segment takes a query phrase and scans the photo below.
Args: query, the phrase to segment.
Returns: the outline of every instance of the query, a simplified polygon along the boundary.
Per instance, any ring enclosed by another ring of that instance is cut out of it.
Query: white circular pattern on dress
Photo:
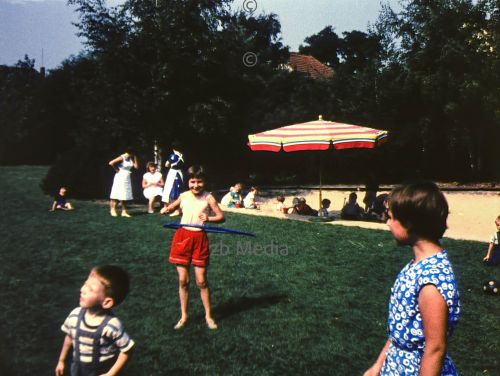
[[[456,326],[460,313],[459,293],[452,267],[448,260],[446,250],[438,254],[416,263],[411,262],[405,266],[398,276],[392,290],[389,307],[389,318],[388,322],[389,334],[392,344],[389,349],[387,357],[380,375],[418,375],[425,344],[425,338],[423,328],[423,323],[418,302],[418,295],[422,287],[429,284],[434,285],[443,297],[448,307],[448,313],[449,333],[451,334]],[[450,357],[446,355],[441,376],[449,376],[458,375]]]

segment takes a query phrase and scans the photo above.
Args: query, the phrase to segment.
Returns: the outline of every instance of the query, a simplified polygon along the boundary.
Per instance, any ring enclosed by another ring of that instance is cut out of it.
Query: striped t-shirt
[[[134,342],[124,330],[122,322],[113,315],[103,329],[100,339],[99,354],[100,352],[99,362],[101,363],[118,355],[119,352],[127,352],[134,346]],[[78,317],[82,308],[77,306],[69,315],[61,327],[61,330],[73,339],[73,353],[75,358],[76,348],[79,342],[80,362],[85,363],[92,363],[93,339],[81,334],[78,342],[76,337]],[[100,325],[93,326],[88,325],[83,317],[80,324],[80,330],[84,332],[96,332]]]

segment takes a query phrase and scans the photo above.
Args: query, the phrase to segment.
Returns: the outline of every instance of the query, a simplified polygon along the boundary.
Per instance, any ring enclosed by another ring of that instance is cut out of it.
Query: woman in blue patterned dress
[[[160,213],[165,215],[168,204],[174,202],[179,197],[182,192],[184,187],[184,183],[182,169],[184,165],[184,161],[183,154],[179,150],[182,148],[178,142],[174,142],[172,145],[173,152],[165,163],[165,167],[170,169],[169,170],[166,177],[161,201],[164,203],[164,208],[161,209]],[[170,215],[179,215],[178,210]]]
[[[389,201],[389,215],[388,226],[399,245],[411,245],[415,257],[400,272],[393,286],[389,306],[389,315],[388,324],[389,338],[376,361],[363,376],[384,375],[392,376],[427,375],[453,376],[458,374],[452,361],[447,352],[448,340],[456,327],[460,314],[459,292],[454,273],[446,252],[441,246],[439,242],[446,229],[446,222],[448,214],[448,205],[446,199],[434,183],[420,182],[397,187],[391,193]]]

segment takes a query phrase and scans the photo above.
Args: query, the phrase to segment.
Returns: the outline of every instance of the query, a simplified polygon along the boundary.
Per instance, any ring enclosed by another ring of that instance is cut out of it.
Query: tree
[[[54,165],[44,184],[46,191],[52,190],[68,169],[71,160],[87,158],[85,166],[92,165],[85,180],[97,183],[80,194],[101,196],[106,185],[106,161],[126,145],[134,145],[144,159],[149,159],[154,139],[166,149],[175,138],[188,146],[189,163],[200,161],[215,168],[227,159],[213,152],[212,140],[227,144],[224,155],[236,154],[234,145],[244,145],[245,122],[235,119],[246,119],[249,112],[248,104],[264,86],[267,79],[276,73],[275,68],[284,61],[287,53],[280,40],[280,26],[274,14],[248,17],[245,13],[230,14],[226,0],[197,1],[193,0],[146,1],[130,0],[119,6],[108,9],[101,0],[70,0],[80,13],[79,35],[86,39],[87,52],[61,68],[68,73],[54,74],[61,78],[70,72],[74,75],[63,90],[75,93],[68,98],[67,108],[71,108],[74,119],[71,129],[74,147]],[[253,67],[244,66],[242,59],[246,52],[254,52],[259,62]]]
[[[302,54],[312,55],[320,61],[335,69],[339,64],[340,60],[339,59],[340,51],[342,43],[332,26],[327,26],[317,34],[313,35],[304,39],[304,41],[308,44],[299,46],[299,52]]]
[[[417,124],[419,132],[416,142],[421,146],[421,160],[428,175],[433,176],[454,176],[471,177],[490,174],[484,163],[492,146],[487,140],[488,134],[492,134],[494,124],[491,110],[484,100],[498,83],[491,80],[492,75],[488,64],[483,64],[490,59],[477,39],[487,30],[488,18],[483,4],[465,0],[449,0],[437,2],[421,0],[410,0],[405,2],[403,11],[398,15],[387,9],[377,24],[384,34],[380,39],[386,41],[391,39],[399,41],[399,48],[393,49],[386,65],[386,72],[399,66],[399,85],[414,97],[411,100],[418,109],[418,115],[411,110],[406,114],[401,113],[401,117],[407,118],[401,125]]]
[[[43,84],[43,78],[34,68],[35,60],[25,55],[24,59],[19,61],[12,67],[0,66],[0,163],[7,164],[34,163],[49,163],[53,157],[47,149],[47,144],[52,135],[38,120],[37,114],[40,110],[41,91]]]

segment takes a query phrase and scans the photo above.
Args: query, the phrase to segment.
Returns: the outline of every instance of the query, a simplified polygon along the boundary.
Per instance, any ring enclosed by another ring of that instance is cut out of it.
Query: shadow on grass
[[[283,301],[289,297],[283,294],[279,295],[272,295],[257,297],[241,297],[237,299],[230,299],[228,302],[217,305],[214,309],[216,316],[221,320],[248,310],[259,308],[264,308],[281,303]]]

